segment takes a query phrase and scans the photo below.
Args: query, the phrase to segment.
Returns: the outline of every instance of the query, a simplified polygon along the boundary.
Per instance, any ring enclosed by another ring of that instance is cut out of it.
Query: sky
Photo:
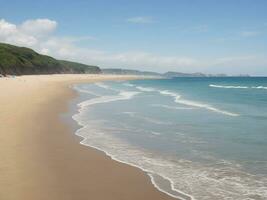
[[[199,72],[215,74],[220,73],[226,73],[231,75],[246,74],[267,76],[267,0],[111,0],[77,0],[73,1],[53,0],[40,1],[32,0],[0,0],[0,42],[29,47],[40,53],[52,56],[58,59],[65,59],[99,66],[105,68],[124,68],[162,72],[170,71],[189,72]]]

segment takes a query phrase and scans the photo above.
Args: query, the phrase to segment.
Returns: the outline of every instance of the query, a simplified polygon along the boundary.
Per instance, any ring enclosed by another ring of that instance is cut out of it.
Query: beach
[[[0,199],[7,200],[30,200],[34,199],[43,200],[81,200],[92,199],[97,200],[112,199],[116,200],[147,199],[173,199],[156,189],[149,178],[142,170],[114,161],[102,152],[79,144],[81,138],[75,135],[70,126],[59,117],[64,113],[68,112],[68,104],[77,94],[70,86],[75,83],[103,81],[104,80],[127,80],[139,78],[134,76],[96,75],[43,75],[39,76],[24,76],[13,78],[0,78],[0,139],[1,143],[0,152]]]

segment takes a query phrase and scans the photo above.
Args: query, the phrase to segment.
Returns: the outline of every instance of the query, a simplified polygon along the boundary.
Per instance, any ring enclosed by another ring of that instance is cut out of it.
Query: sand
[[[80,138],[74,134],[69,125],[60,118],[61,114],[68,111],[68,103],[70,99],[74,98],[76,94],[69,86],[73,83],[98,81],[103,80],[134,79],[138,77],[130,76],[92,75],[45,75],[41,76],[24,76],[13,78],[0,78],[0,200],[105,200],[109,199],[124,200],[143,200],[173,199],[156,189],[151,182],[149,177],[139,169],[114,161],[101,152],[79,144]]]

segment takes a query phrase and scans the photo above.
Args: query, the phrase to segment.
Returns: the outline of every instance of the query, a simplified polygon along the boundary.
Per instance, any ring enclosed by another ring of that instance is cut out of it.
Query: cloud
[[[52,33],[57,29],[57,22],[47,19],[28,20],[18,25],[13,24],[2,19],[0,22],[0,41],[10,43],[16,45],[29,47],[43,54],[49,55],[61,59],[67,59],[90,64],[95,64],[108,67],[129,67],[134,68],[139,67],[153,70],[157,70],[163,66],[166,67],[173,68],[183,66],[183,67],[196,65],[197,61],[191,58],[180,56],[167,56],[157,55],[146,52],[131,52],[114,53],[79,47],[76,43],[85,40],[94,40],[95,38],[90,36],[80,37],[69,37],[65,36],[61,37],[55,37]],[[138,19],[139,22],[145,19],[142,18],[142,20]]]
[[[137,68],[141,69],[158,71],[159,70],[164,71],[164,68],[175,68],[181,66],[185,67],[189,66],[196,65],[197,62],[193,59],[185,57],[171,56],[165,56],[155,55],[150,53],[144,52],[130,52],[114,53],[103,51],[96,50],[85,48],[81,48],[74,45],[72,43],[64,42],[61,39],[55,38],[47,41],[43,46],[44,50],[49,49],[49,53],[53,55],[58,58],[74,60],[90,64],[96,64],[105,67],[133,68]]]
[[[266,60],[267,55],[237,55],[229,57],[220,56],[217,58],[198,59],[196,58],[177,55],[167,56],[169,55],[160,55],[139,51],[129,51],[116,53],[93,49],[79,46],[79,42],[87,40],[90,41],[96,39],[90,36],[78,37],[62,36],[60,37],[53,34],[56,30],[58,25],[57,22],[49,19],[32,19],[16,25],[1,18],[0,23],[0,42],[8,43],[20,46],[25,46],[33,49],[40,53],[52,56],[59,59],[63,59],[81,62],[87,64],[94,64],[103,67],[134,68],[132,69],[159,71],[163,72],[168,70],[190,72],[202,71],[207,73],[214,72],[230,72],[234,71],[238,72],[247,73],[257,69],[252,66],[257,66],[266,74],[267,58]],[[242,70],[247,70],[243,72]]]
[[[32,47],[35,45],[38,45],[39,41],[38,41],[40,37],[42,37],[46,36],[51,33],[56,29],[57,23],[54,21],[48,19],[44,19],[28,20],[24,22],[20,25],[17,25],[10,23],[3,19],[1,19],[0,22],[0,41],[9,43],[17,45]]]
[[[52,20],[46,19],[38,19],[34,20],[28,20],[22,23],[21,26],[18,27],[22,32],[33,35],[38,37],[39,36],[43,36],[53,32],[56,28],[57,26],[57,22]]]
[[[0,22],[0,41],[14,44],[21,45],[27,45],[31,46],[37,43],[37,39],[33,36],[23,32],[14,24],[12,24],[8,22],[3,19],[1,19]]]
[[[0,31],[1,29],[0,34],[1,37],[6,37],[11,34],[13,34],[16,30],[16,25],[12,24],[11,24],[7,22],[3,19],[1,19],[0,22]]]
[[[138,16],[136,17],[128,18],[127,21],[131,23],[140,24],[147,24],[156,22],[150,17],[144,16]]]

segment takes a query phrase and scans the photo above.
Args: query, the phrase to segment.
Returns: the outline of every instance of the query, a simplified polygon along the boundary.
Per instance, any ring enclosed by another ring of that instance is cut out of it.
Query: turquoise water
[[[114,159],[140,168],[147,172],[155,186],[160,190],[172,196],[182,199],[212,200],[217,199],[267,199],[267,78],[235,78],[184,78],[149,80],[140,80],[121,82],[108,82],[92,84],[82,84],[74,86],[82,95],[78,113],[73,117],[83,128],[79,129],[76,133],[84,138],[82,144],[97,148],[105,152]]]

